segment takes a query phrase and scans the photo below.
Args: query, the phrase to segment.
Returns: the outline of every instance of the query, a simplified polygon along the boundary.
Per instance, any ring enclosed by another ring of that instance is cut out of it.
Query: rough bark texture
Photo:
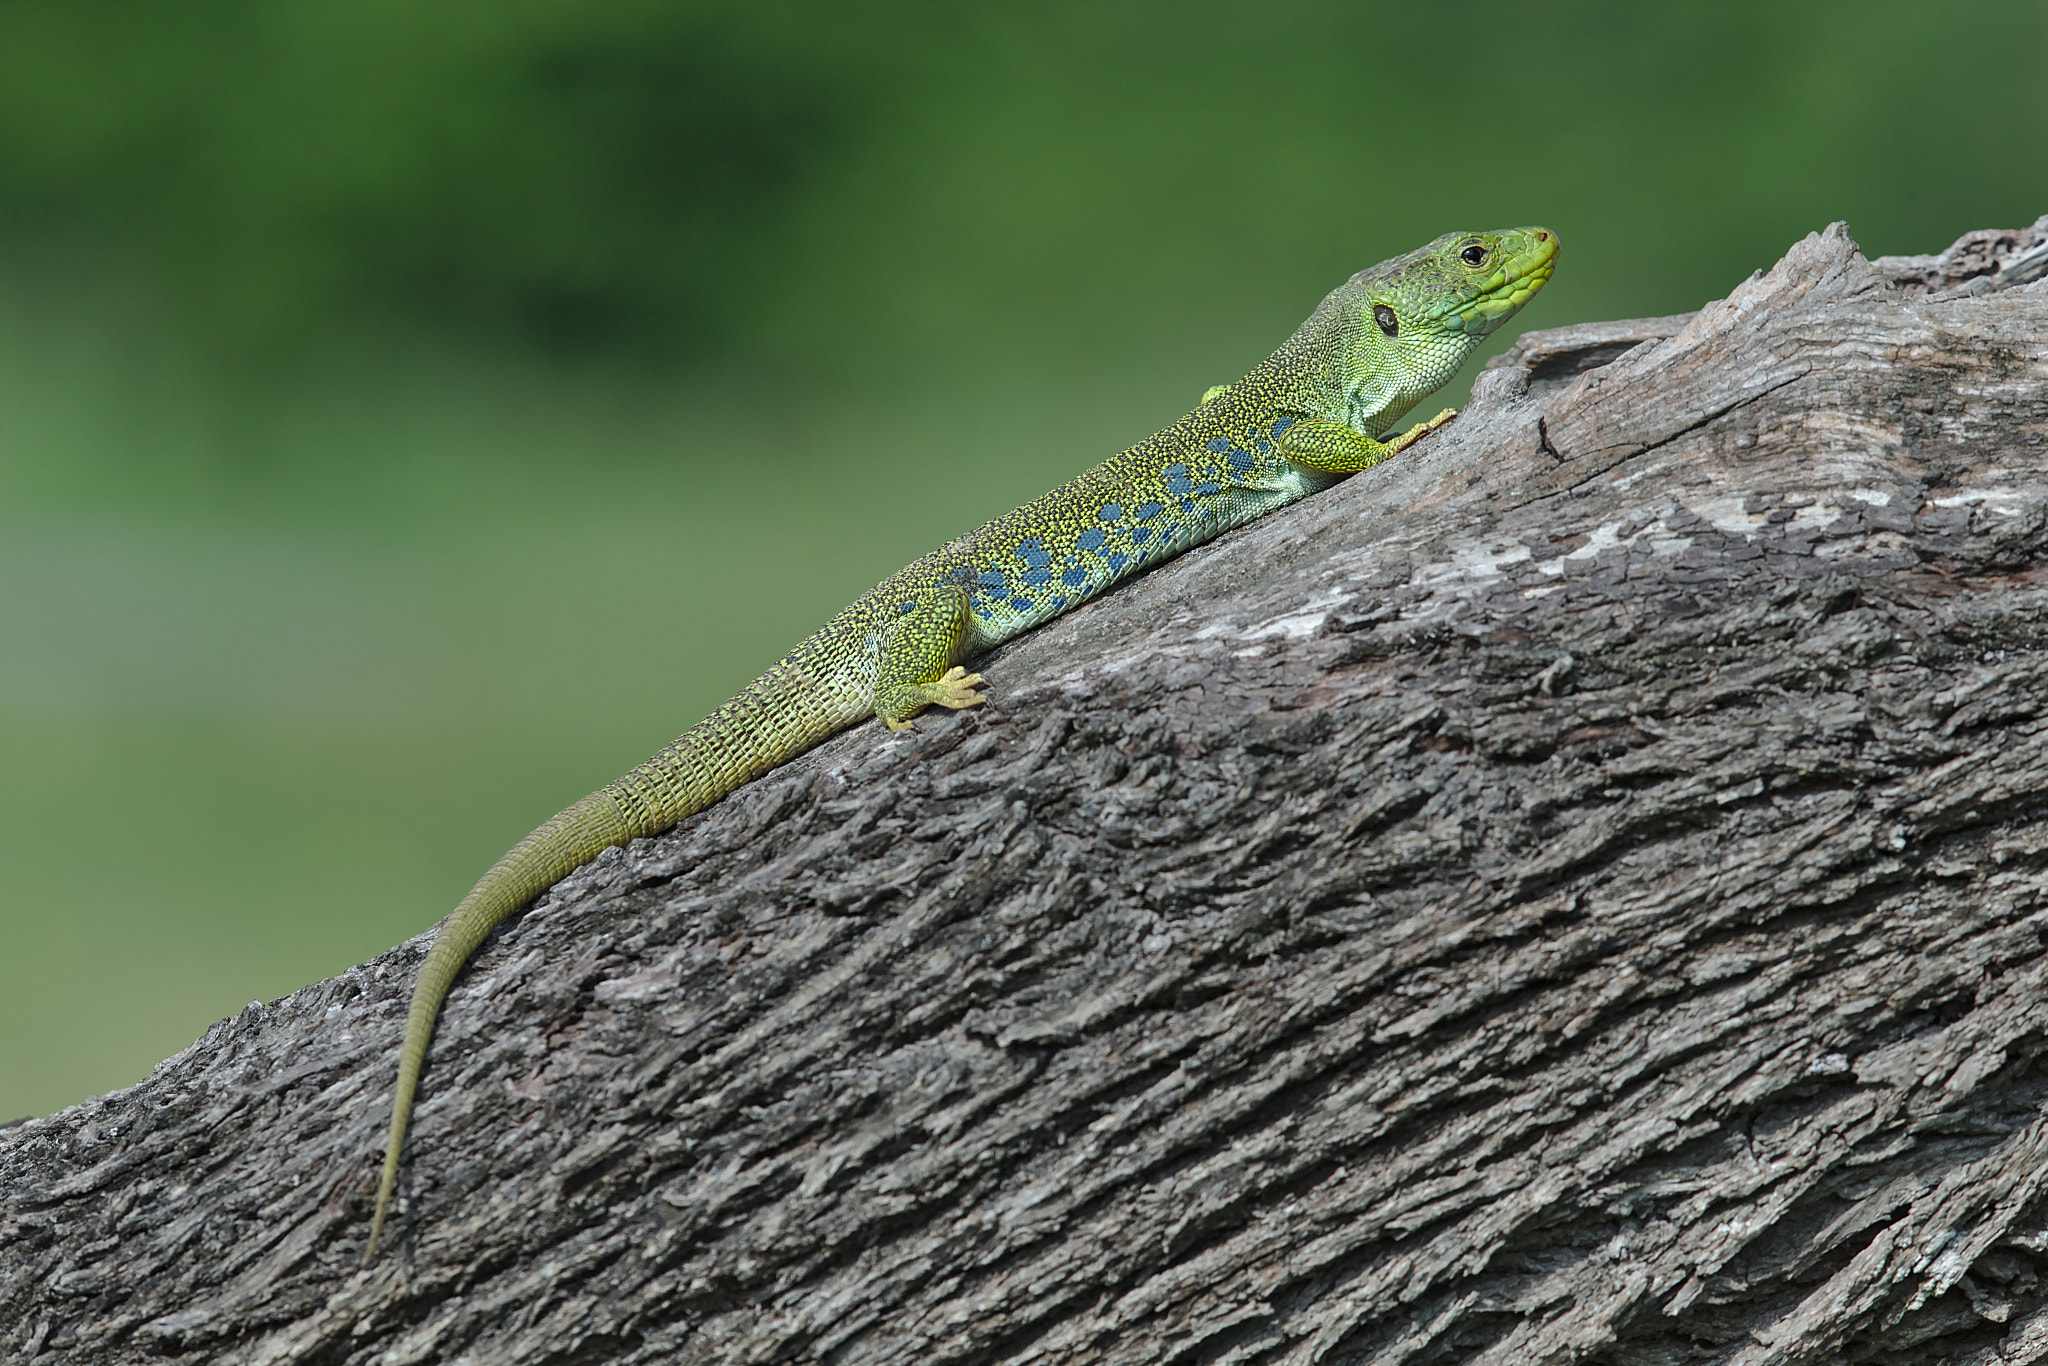
[[[1866,263],[1837,226],[1695,316],[1539,332],[1488,371],[1462,418],[1396,462],[1158,570],[989,660],[996,701],[899,739],[864,726],[660,838],[607,854],[497,935],[448,1003],[416,1118],[394,1242],[367,1271],[357,1266],[407,988],[426,941],[221,1024],[139,1086],[0,1134],[0,1356],[36,1361],[317,1362],[2031,1362],[2048,1350],[2048,304],[2048,223],[1970,238],[1947,256]]]

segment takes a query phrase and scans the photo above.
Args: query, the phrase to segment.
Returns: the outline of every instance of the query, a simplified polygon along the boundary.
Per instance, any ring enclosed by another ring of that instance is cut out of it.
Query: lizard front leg
[[[1456,410],[1448,408],[1426,422],[1419,423],[1392,440],[1384,442],[1365,437],[1343,424],[1316,418],[1299,420],[1289,425],[1279,439],[1280,453],[1298,466],[1324,473],[1350,473],[1370,468],[1402,450],[1456,416]]]
[[[874,700],[876,714],[893,730],[911,729],[911,718],[929,705],[960,709],[980,704],[985,696],[976,689],[984,679],[952,663],[969,628],[969,597],[960,587],[946,586],[909,592],[896,606],[897,617],[882,641]]]

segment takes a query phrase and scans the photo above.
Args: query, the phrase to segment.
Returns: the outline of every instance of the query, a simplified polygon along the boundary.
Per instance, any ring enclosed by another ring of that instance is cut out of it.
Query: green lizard
[[[960,663],[1053,617],[1142,569],[1384,460],[1452,418],[1452,409],[1385,441],[1380,434],[1454,375],[1478,344],[1540,289],[1553,271],[1560,246],[1554,233],[1533,227],[1442,236],[1423,248],[1364,270],[1331,293],[1287,342],[1241,380],[1207,390],[1194,412],[1048,494],[919,559],[858,599],[727,703],[628,774],[549,819],[498,861],[442,924],[416,980],[405,1029],[386,1150],[364,1262],[373,1257],[395,1185],[409,1114],[435,1021],[454,977],[495,926],[604,849],[669,828],[753,778],[872,714],[897,731],[925,707],[965,708],[983,701],[982,678]]]

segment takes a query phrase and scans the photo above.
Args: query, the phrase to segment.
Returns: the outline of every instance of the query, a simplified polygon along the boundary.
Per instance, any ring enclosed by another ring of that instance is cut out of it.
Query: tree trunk
[[[992,703],[899,738],[863,725],[664,835],[600,857],[495,936],[452,995],[436,1036],[388,1247],[358,1268],[407,991],[427,940],[220,1024],[138,1086],[0,1134],[0,1357],[59,1362],[1732,1363],[2036,1361],[2048,1345],[2048,451],[2048,217],[2024,233],[1974,234],[1945,257],[1864,261],[1838,224],[1695,316],[1535,332],[1485,372],[1465,415],[1396,461],[1163,567],[991,657]]]

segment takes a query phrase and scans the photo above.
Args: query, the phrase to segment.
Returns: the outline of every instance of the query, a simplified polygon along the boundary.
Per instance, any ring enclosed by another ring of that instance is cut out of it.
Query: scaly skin
[[[858,599],[737,696],[630,773],[550,819],[499,860],[443,923],[416,982],[408,1016],[382,1174],[364,1262],[374,1254],[395,1185],[409,1114],[434,1024],[453,978],[495,926],[601,850],[665,829],[871,713],[899,731],[926,707],[964,708],[980,703],[982,678],[959,665],[1156,563],[1392,456],[1452,417],[1451,409],[1385,442],[1375,438],[1454,375],[1482,338],[1511,316],[1548,280],[1558,255],[1557,238],[1542,228],[1483,233],[1455,233],[1361,272],[1329,295],[1292,337],[1245,378],[1207,391],[1198,407],[1173,425],[1047,494],[921,558]]]

